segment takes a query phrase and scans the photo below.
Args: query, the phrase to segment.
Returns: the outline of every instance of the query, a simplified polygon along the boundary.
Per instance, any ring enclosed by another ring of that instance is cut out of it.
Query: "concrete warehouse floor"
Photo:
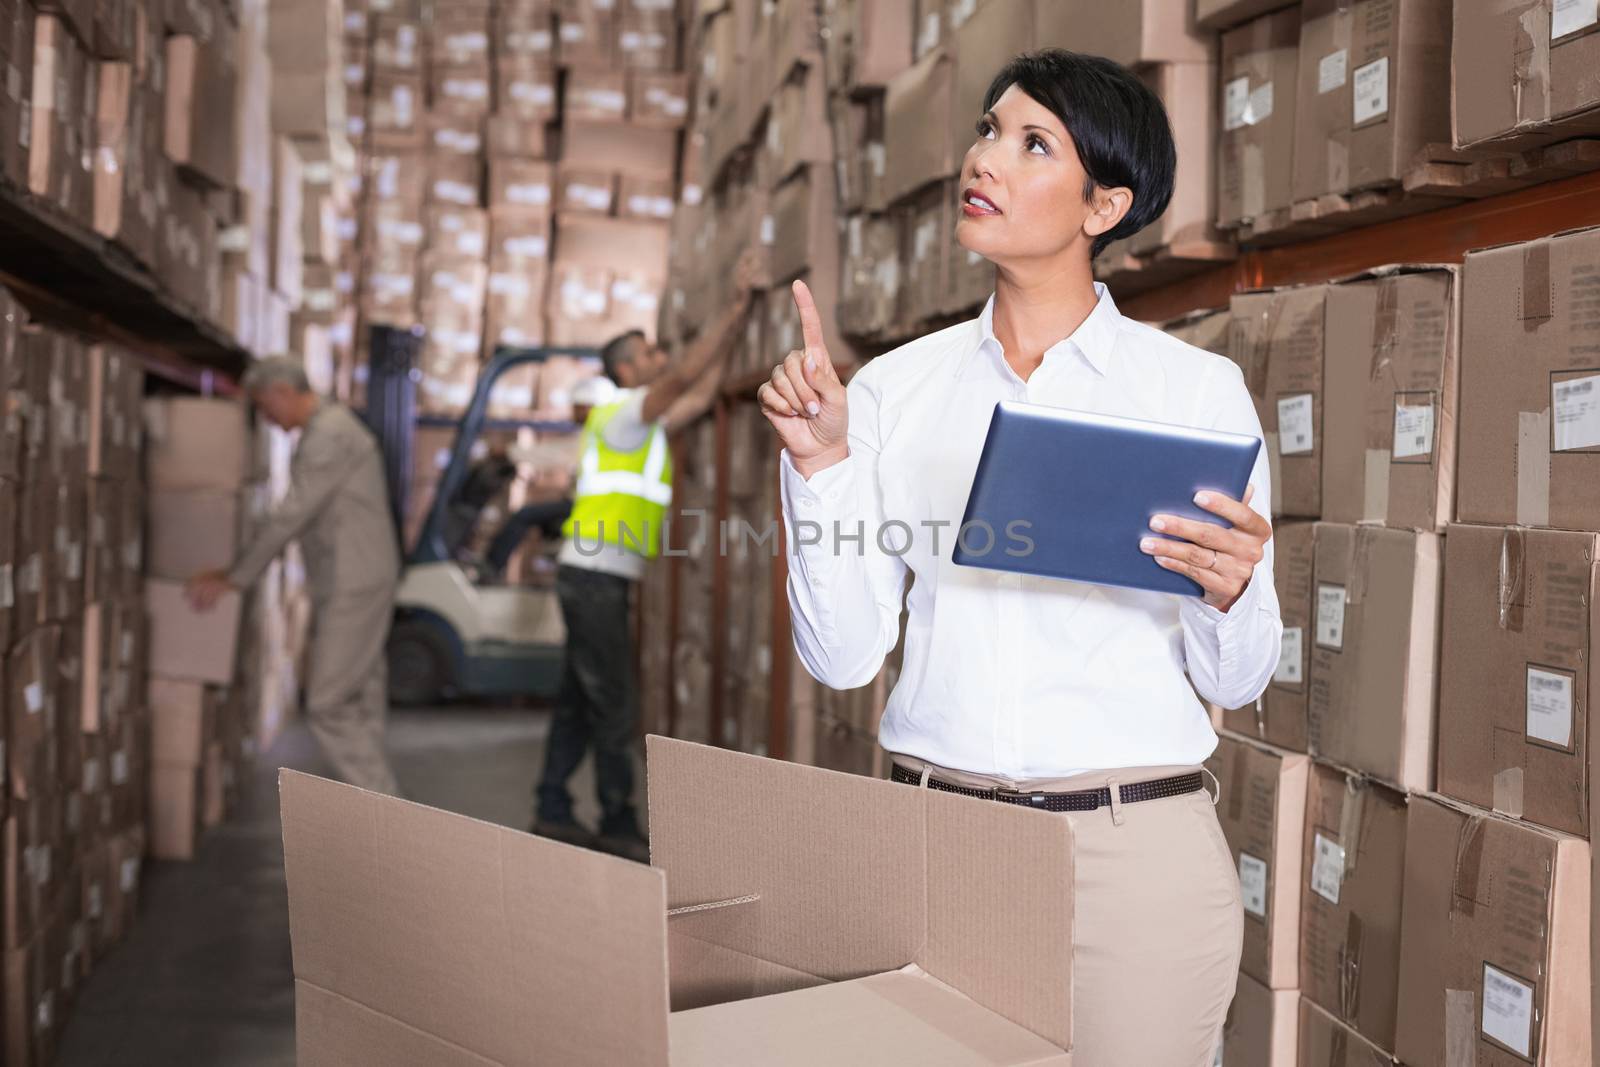
[[[302,724],[295,724],[259,762],[254,785],[234,819],[204,834],[193,863],[147,862],[139,917],[128,938],[95,970],[67,1024],[59,1062],[62,1067],[189,1065],[193,1067],[291,1067],[294,1063],[294,995],[275,772],[280,765],[325,774],[330,770]],[[543,711],[468,708],[393,712],[388,745],[398,778],[410,799],[512,827],[526,828],[531,815],[531,790],[541,764],[549,717]],[[580,818],[592,826],[599,817],[588,762],[572,783]]]

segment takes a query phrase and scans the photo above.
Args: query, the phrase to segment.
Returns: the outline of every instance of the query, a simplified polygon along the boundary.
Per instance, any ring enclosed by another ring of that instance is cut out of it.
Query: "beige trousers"
[[[398,785],[383,749],[387,703],[386,643],[393,610],[393,598],[380,592],[369,596],[338,596],[314,606],[310,660],[306,689],[306,715],[310,729],[341,779],[358,787],[398,796]]]
[[[1242,948],[1243,916],[1239,884],[1214,808],[1213,793],[1203,790],[1192,794],[1061,815],[1072,822],[1075,842],[1075,899],[1072,1013],[1073,1067],[1210,1067],[1234,993]],[[1136,782],[1196,771],[1196,767],[1153,767],[1081,775],[1057,780],[1009,780],[936,768],[921,760],[895,755],[894,762],[958,785],[986,788],[993,786],[1029,791],[1069,791]]]

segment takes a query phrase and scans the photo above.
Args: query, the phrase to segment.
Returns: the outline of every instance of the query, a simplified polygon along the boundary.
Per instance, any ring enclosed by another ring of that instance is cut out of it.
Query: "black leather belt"
[[[1051,812],[1071,812],[1092,811],[1111,805],[1111,792],[1109,787],[1069,792],[1020,792],[1001,788],[987,789],[962,786],[930,777],[927,783],[928,788],[981,799],[989,799]],[[1126,804],[1186,795],[1204,788],[1204,780],[1200,771],[1187,774],[1120,785],[1120,802]],[[894,764],[890,781],[920,786],[922,779],[921,774],[899,764]]]

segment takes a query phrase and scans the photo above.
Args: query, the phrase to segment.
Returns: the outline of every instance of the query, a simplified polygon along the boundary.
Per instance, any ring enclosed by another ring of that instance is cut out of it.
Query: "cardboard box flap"
[[[925,835],[920,794],[904,786],[722,751],[654,736],[646,739],[652,863],[668,872],[668,906],[674,909],[749,895],[760,897],[751,905],[674,916],[672,931],[827,981],[848,980],[899,968],[918,957],[927,929],[924,883]]]
[[[769,1067],[811,1067],[816,1064],[932,1063],[992,1067],[1070,1064],[1070,1055],[1042,1038],[1011,1024],[915,966],[896,971],[792,993],[679,1013],[671,1019],[672,1067],[719,1067],[759,1063]]]
[[[837,982],[915,964],[999,1014],[1066,1049],[1071,1041],[1070,981],[1073,877],[1070,823],[1040,813],[651,736],[648,746],[652,862],[669,872],[669,904],[675,908],[755,894],[755,903],[676,916],[672,932],[720,948],[724,971],[708,949],[693,974],[673,968],[674,998],[707,1003],[704,988],[690,988],[688,980],[776,992],[804,980],[789,971]]]
[[[667,1062],[666,892],[661,871],[285,769],[279,776],[294,963],[297,981],[354,1003],[378,1020],[347,1006],[329,1009],[329,1031],[342,1044],[322,1047],[330,1062],[368,1062],[366,1043],[385,1041],[405,1055],[382,1062],[440,1063],[429,1048],[394,1037],[395,1025],[411,1027],[495,1063],[662,1064]]]
[[[1343,284],[1359,281],[1437,272],[1445,272],[1453,275],[1458,274],[1461,268],[1460,264],[1416,262],[1387,264],[1352,272],[1338,277],[1331,280],[1332,284]]]
[[[295,981],[296,1037],[303,1061],[315,1059],[303,1050],[348,1049],[352,1058],[340,1060],[348,1067],[388,1067],[406,1063],[426,1064],[430,1067],[497,1067],[495,1062],[318,986],[299,980]]]

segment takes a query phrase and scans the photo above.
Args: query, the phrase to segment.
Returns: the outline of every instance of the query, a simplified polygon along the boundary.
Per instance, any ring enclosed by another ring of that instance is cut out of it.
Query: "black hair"
[[[636,355],[635,342],[643,342],[645,338],[644,331],[637,329],[632,329],[617,336],[606,343],[601,350],[601,357],[604,375],[618,385],[622,385],[619,375],[622,366],[633,361]]]
[[[1176,172],[1176,153],[1168,116],[1160,99],[1128,69],[1108,59],[1055,48],[1015,56],[994,78],[983,101],[984,112],[991,111],[1006,89],[1014,85],[1057,117],[1067,129],[1088,176],[1084,191],[1085,202],[1091,201],[1095,188],[1128,187],[1134,196],[1131,207],[1116,227],[1094,240],[1091,258],[1114,241],[1134,235],[1162,215],[1171,200]]]

